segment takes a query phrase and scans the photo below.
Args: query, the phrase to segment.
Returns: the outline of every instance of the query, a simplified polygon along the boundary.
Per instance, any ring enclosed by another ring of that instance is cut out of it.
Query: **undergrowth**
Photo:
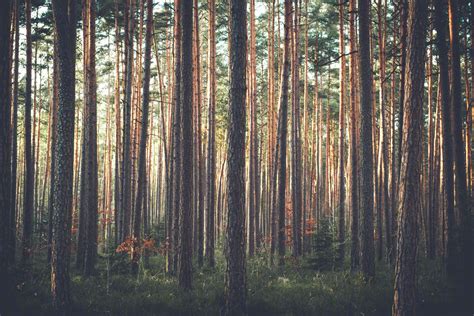
[[[393,288],[393,269],[383,263],[377,263],[376,277],[368,282],[364,281],[361,275],[348,272],[348,261],[343,268],[321,272],[311,268],[311,258],[298,261],[290,260],[282,267],[269,265],[268,257],[260,254],[248,261],[247,270],[248,304],[248,314],[254,315],[389,315],[391,311]],[[225,263],[222,253],[218,253],[216,269],[207,267],[199,268],[194,263],[193,290],[187,294],[178,289],[176,278],[164,272],[165,263],[163,256],[153,256],[147,269],[141,266],[139,276],[133,277],[125,271],[127,258],[114,255],[108,260],[101,256],[95,275],[88,278],[82,277],[71,267],[72,315],[219,315],[224,302],[224,283]],[[9,302],[11,315],[48,315],[52,313],[50,292],[49,269],[46,258],[36,258],[30,266],[18,266],[10,272],[12,293]],[[418,314],[423,315],[454,315],[452,292],[447,284],[439,262],[429,261],[420,261],[418,268]],[[107,263],[110,268],[107,274]]]

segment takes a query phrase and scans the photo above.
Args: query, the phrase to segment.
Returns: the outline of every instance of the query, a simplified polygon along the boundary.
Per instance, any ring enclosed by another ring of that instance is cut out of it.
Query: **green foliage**
[[[313,251],[312,255],[308,259],[308,263],[311,268],[317,271],[328,271],[333,269],[335,260],[336,253],[335,234],[335,228],[333,224],[329,218],[325,217],[320,222],[319,229],[314,233],[313,238]]]
[[[365,282],[360,274],[352,274],[347,271],[333,271],[321,272],[306,268],[301,265],[289,263],[282,267],[270,266],[266,254],[257,254],[254,258],[250,259],[247,266],[248,312],[252,315],[390,315],[393,293],[393,268],[384,264],[377,265],[375,278],[369,283]],[[224,303],[224,284],[225,266],[223,253],[219,250],[216,254],[216,267],[212,269],[206,267],[194,270],[193,291],[186,293],[179,290],[175,277],[166,274],[163,270],[165,263],[164,257],[159,255],[151,257],[149,267],[137,278],[130,275],[129,260],[124,261],[123,270],[115,268],[114,273],[106,274],[106,259],[100,257],[98,267],[99,272],[95,277],[85,278],[72,270],[71,289],[73,302],[72,313],[76,315],[100,315],[104,314],[117,315],[174,315],[178,314],[209,315],[218,315]],[[52,314],[50,290],[50,271],[45,257],[37,256],[29,269],[18,267],[10,273],[14,290],[10,302],[12,315],[48,315]],[[418,264],[418,285],[417,310],[419,315],[456,315],[455,296],[445,277],[441,262],[423,261]],[[122,257],[113,254],[110,259],[112,264],[118,267]]]

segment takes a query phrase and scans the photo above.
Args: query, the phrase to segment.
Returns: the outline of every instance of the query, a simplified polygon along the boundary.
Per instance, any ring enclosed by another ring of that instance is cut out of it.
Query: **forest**
[[[474,70],[474,0],[0,0],[0,315],[474,315],[474,172],[473,168]]]

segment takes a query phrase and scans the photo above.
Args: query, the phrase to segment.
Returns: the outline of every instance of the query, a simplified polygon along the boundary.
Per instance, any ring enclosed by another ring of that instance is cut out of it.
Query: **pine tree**
[[[421,174],[423,104],[425,69],[425,57],[426,53],[425,42],[427,26],[427,15],[428,4],[426,0],[410,0],[408,8],[407,63],[405,78],[405,94],[402,151],[401,170],[398,206],[399,221],[397,238],[398,242],[395,269],[395,289],[392,315],[416,315],[416,282],[417,224],[418,217],[421,210],[420,174]]]
[[[59,67],[58,76],[59,92],[57,138],[57,142],[54,155],[55,166],[54,183],[54,190],[52,198],[53,226],[51,261],[51,288],[54,308],[58,311],[64,313],[70,306],[69,266],[70,261],[71,227],[71,219],[73,171],[75,96],[75,52],[76,38],[75,1],[71,0],[65,1],[53,0],[53,12],[56,31]]]
[[[229,102],[228,155],[227,179],[233,179],[227,182],[227,206],[228,210],[226,260],[227,264],[225,278],[225,314],[230,315],[240,315],[246,312],[246,292],[245,237],[244,233],[245,217],[245,156],[246,82],[247,10],[247,0],[230,0],[230,8],[229,33],[230,37],[229,48],[230,77]]]

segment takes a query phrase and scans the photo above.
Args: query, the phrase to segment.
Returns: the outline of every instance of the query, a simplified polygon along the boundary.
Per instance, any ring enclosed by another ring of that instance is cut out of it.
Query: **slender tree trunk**
[[[206,244],[206,258],[210,267],[215,267],[215,261],[215,202],[216,194],[215,190],[216,176],[216,156],[215,139],[216,83],[216,62],[215,21],[215,0],[208,0],[209,16],[208,58],[208,102],[209,110],[208,133],[207,173],[207,211]]]
[[[10,52],[10,30],[12,13],[10,0],[0,2],[0,38],[3,38],[0,42],[0,138],[0,227],[8,227],[11,211],[15,204],[11,204],[12,201],[11,196],[11,148],[10,135],[11,131],[10,120],[10,112],[11,108],[10,104],[11,88],[10,82],[11,70],[9,66]],[[7,229],[1,229],[0,236],[0,278],[6,280],[8,266],[11,261],[10,254],[7,245],[11,246],[10,237]]]
[[[302,213],[302,192],[301,169],[301,155],[300,132],[300,104],[299,81],[299,6],[298,1],[295,1],[293,33],[293,45],[292,68],[292,137],[292,195],[293,217],[293,256],[297,257],[302,255],[301,233]]]
[[[125,10],[124,11],[126,23],[125,26],[126,73],[125,80],[125,95],[123,109],[124,113],[123,136],[123,148],[122,171],[122,200],[121,205],[122,209],[121,216],[123,217],[122,224],[122,230],[121,243],[129,237],[130,233],[132,205],[132,188],[131,173],[132,169],[131,160],[131,122],[132,100],[132,82],[133,78],[132,73],[133,58],[134,20],[134,0],[126,0]]]
[[[19,19],[20,21],[20,11],[21,5],[18,0],[14,2],[15,9],[14,13],[15,19],[15,32],[14,57],[15,55],[14,68],[13,97],[12,119],[11,134],[12,132],[11,143],[12,151],[11,160],[11,202],[10,206],[11,210],[8,218],[9,242],[7,244],[9,248],[9,252],[8,256],[11,260],[10,263],[15,263],[16,243],[16,213],[17,191],[16,189],[17,185],[17,163],[18,147],[17,143],[18,125],[18,109],[19,87],[19,48],[20,26]]]
[[[199,5],[198,0],[194,0],[193,8],[194,36],[195,58],[195,77],[196,83],[195,94],[196,122],[195,132],[197,136],[196,146],[195,150],[197,154],[196,170],[198,178],[196,190],[198,206],[196,219],[197,223],[198,234],[197,246],[198,262],[199,266],[203,266],[204,252],[204,212],[205,178],[205,163],[203,151],[201,119],[202,119],[201,84],[201,65],[200,42],[199,16],[198,5]]]
[[[350,126],[351,130],[350,137],[350,159],[351,163],[350,174],[350,186],[351,190],[350,194],[351,216],[351,271],[355,271],[359,268],[360,256],[359,251],[360,247],[359,242],[359,203],[358,174],[359,170],[358,161],[358,147],[357,136],[358,130],[357,117],[357,67],[356,63],[357,57],[356,52],[356,39],[355,20],[356,0],[349,0],[349,6],[350,18],[349,16],[350,50],[351,53],[349,58],[350,66],[349,72],[350,80],[350,112],[351,122]]]
[[[359,0],[359,55],[360,65],[359,65],[361,93],[361,115],[360,119],[361,125],[360,131],[361,149],[361,208],[362,212],[361,235],[361,265],[362,271],[365,277],[373,277],[375,273],[374,250],[373,217],[373,165],[372,134],[372,67],[370,59],[370,2],[367,0]]]
[[[138,262],[140,258],[142,214],[142,209],[145,209],[144,195],[146,190],[146,157],[148,129],[150,89],[150,74],[151,52],[153,25],[153,5],[152,0],[146,0],[147,19],[146,24],[145,50],[144,63],[143,85],[141,126],[139,150],[138,165],[138,182],[135,204],[133,239],[132,258],[132,274],[138,274]]]
[[[84,108],[82,158],[81,171],[80,211],[79,224],[77,267],[86,275],[91,275],[94,269],[97,255],[98,223],[98,173],[97,150],[97,109],[95,61],[95,0],[83,0],[83,25],[84,47]]]
[[[340,91],[339,96],[339,150],[338,154],[339,158],[338,169],[338,183],[339,187],[338,196],[338,244],[338,258],[339,264],[343,264],[345,253],[345,185],[344,168],[345,126],[344,118],[345,120],[345,79],[346,65],[345,54],[344,31],[344,2],[341,0],[339,3],[339,53],[341,57],[340,61],[339,78]]]
[[[193,104],[192,100],[193,92],[192,70],[193,65],[192,58],[192,45],[193,21],[192,2],[184,0],[180,2],[181,9],[181,13],[180,17],[181,21],[181,91],[182,117],[182,143],[183,153],[189,153],[182,157],[182,197],[180,205],[180,233],[179,256],[179,269],[178,278],[180,287],[186,290],[190,290],[192,286],[192,217],[191,207],[193,187],[192,182],[187,180],[192,178],[193,163],[192,158],[193,143],[192,145],[193,127],[192,121],[193,113]]]
[[[451,119],[450,94],[450,88],[448,64],[448,49],[446,41],[446,32],[445,27],[447,23],[446,18],[446,3],[442,0],[435,0],[435,27],[437,34],[437,45],[439,57],[440,80],[439,84],[441,89],[441,94],[442,126],[443,175],[442,175],[444,191],[444,204],[446,208],[445,212],[446,216],[446,226],[443,232],[445,236],[447,270],[451,273],[455,270],[456,262],[454,231],[455,226],[454,211],[453,162],[453,153]]]
[[[292,19],[292,9],[291,0],[285,0],[284,48],[283,65],[281,76],[279,113],[278,130],[278,147],[278,160],[276,177],[278,177],[277,188],[277,196],[278,200],[276,203],[278,218],[278,244],[279,264],[284,265],[284,257],[286,252],[285,237],[285,211],[286,205],[285,201],[286,183],[286,151],[287,134],[288,98],[290,67],[290,34]]]
[[[255,252],[255,215],[257,206],[256,203],[256,176],[257,170],[255,169],[257,156],[256,153],[257,149],[256,147],[257,143],[255,140],[257,139],[256,122],[256,88],[255,84],[256,66],[256,48],[255,43],[256,39],[255,30],[255,0],[250,0],[250,38],[249,49],[250,55],[248,69],[248,80],[249,122],[249,168],[249,184],[248,205],[249,209],[248,230],[248,251],[249,257],[253,257]]]
[[[181,98],[181,53],[181,9],[180,0],[175,0],[175,20],[174,39],[175,43],[174,54],[174,102],[173,125],[173,142],[172,144],[173,160],[170,174],[173,175],[172,186],[173,184],[172,195],[173,200],[172,205],[172,241],[171,239],[172,258],[171,262],[173,267],[171,271],[176,274],[178,270],[179,238],[179,228],[180,208],[182,173],[181,162],[181,135],[182,131],[181,116],[182,114],[180,102]]]
[[[31,20],[31,0],[26,0],[25,4],[26,24],[26,77],[25,100],[25,120],[24,124],[25,128],[25,141],[24,146],[25,156],[25,170],[23,210],[23,226],[22,249],[22,260],[24,263],[28,262],[31,252],[33,227],[34,197],[34,167],[31,131],[31,109],[32,105],[31,96],[32,85],[31,81],[32,65]]]
[[[121,142],[122,138],[121,133],[122,129],[121,125],[120,102],[120,85],[121,87],[120,70],[121,61],[120,56],[120,40],[119,17],[118,0],[114,0],[114,14],[115,36],[115,70],[114,93],[115,124],[115,163],[114,186],[114,212],[115,234],[115,244],[117,245],[121,239],[122,233],[122,224],[120,220],[122,207],[121,206],[122,189],[121,185],[121,159],[122,155],[121,151],[122,149]]]

